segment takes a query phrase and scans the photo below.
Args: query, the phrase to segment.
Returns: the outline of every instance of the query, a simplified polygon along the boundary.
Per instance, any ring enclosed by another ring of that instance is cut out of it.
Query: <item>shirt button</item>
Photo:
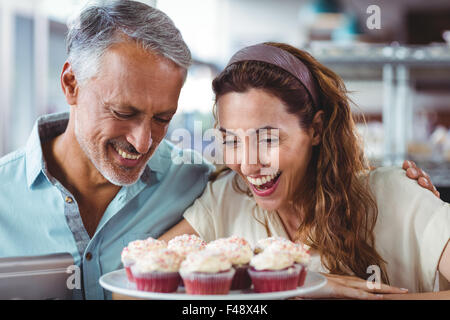
[[[71,197],[67,196],[66,195],[65,202],[68,203],[72,203],[73,201],[73,199]]]
[[[86,260],[89,261],[92,259],[92,255],[89,251],[85,256]]]

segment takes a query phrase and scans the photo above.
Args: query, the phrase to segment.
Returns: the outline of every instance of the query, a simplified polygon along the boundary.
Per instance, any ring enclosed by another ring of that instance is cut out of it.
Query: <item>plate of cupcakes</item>
[[[234,236],[218,239],[208,243],[194,235],[182,235],[174,238],[167,243],[153,238],[132,241],[122,250],[121,257],[124,268],[103,275],[99,281],[103,288],[115,293],[136,298],[174,300],[260,300],[283,299],[304,295],[322,288],[326,283],[326,278],[318,273],[307,270],[310,255],[305,247],[281,237],[271,237],[260,240],[253,249],[243,237]]]

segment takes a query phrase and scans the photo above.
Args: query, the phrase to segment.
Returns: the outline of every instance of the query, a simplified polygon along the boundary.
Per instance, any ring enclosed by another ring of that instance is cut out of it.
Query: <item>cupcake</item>
[[[162,249],[157,249],[150,251],[143,255],[142,254],[130,268],[135,280],[137,289],[144,291],[169,293],[177,290],[179,284],[180,278],[178,271],[183,258],[174,251],[166,248]]]
[[[271,244],[268,248],[272,249],[277,250],[285,251],[293,257],[294,263],[300,270],[298,286],[303,286],[306,278],[307,270],[308,265],[310,260],[310,255],[303,244],[300,244],[289,241],[279,241]]]
[[[126,271],[127,277],[129,281],[134,282],[134,278],[131,272],[131,267],[139,257],[154,249],[159,249],[167,247],[167,245],[165,241],[154,239],[150,237],[144,240],[136,240],[131,242],[122,250],[121,255],[121,260],[124,267]]]
[[[231,286],[231,290],[241,290],[250,288],[251,284],[251,280],[248,274],[249,263],[253,255],[252,249],[248,242],[243,238],[235,236],[227,238],[223,238],[212,241],[205,247],[212,249],[222,251],[229,260],[235,270],[235,274]]]
[[[265,238],[258,240],[255,246],[254,251],[255,254],[261,253],[266,248],[270,245],[277,242],[289,242],[291,241],[287,239],[282,237],[276,236],[272,237]]]
[[[250,244],[249,243],[245,238],[234,235],[226,238],[217,239],[219,240],[224,241],[225,241],[229,243],[236,244],[243,246],[249,246],[250,248]]]
[[[253,257],[250,262],[250,267],[248,271],[254,287],[254,291],[258,293],[280,291],[293,290],[297,287],[300,270],[299,268],[295,266],[293,256],[286,251],[273,249],[268,247],[262,252]]]
[[[235,271],[232,267],[231,263],[223,253],[217,250],[207,249],[188,254],[185,260],[181,263],[180,274],[184,282],[187,294],[207,295],[222,294],[228,294]]]
[[[175,237],[168,242],[168,248],[173,250],[177,252],[184,260],[189,253],[196,252],[205,249],[207,242],[195,235],[184,234],[179,236]],[[180,278],[180,286],[184,286],[184,281]]]
[[[184,260],[189,253],[199,251],[205,249],[207,243],[196,235],[183,234],[172,239],[168,243],[168,248],[177,252],[181,256],[182,256]]]

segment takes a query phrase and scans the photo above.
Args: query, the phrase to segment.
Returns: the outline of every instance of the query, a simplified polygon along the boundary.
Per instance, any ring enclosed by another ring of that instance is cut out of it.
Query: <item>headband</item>
[[[318,92],[315,80],[306,65],[296,57],[283,49],[269,45],[263,44],[259,44],[246,47],[234,54],[228,63],[227,67],[237,62],[250,61],[259,61],[268,63],[276,66],[286,71],[299,80],[306,89],[316,108],[319,106]]]

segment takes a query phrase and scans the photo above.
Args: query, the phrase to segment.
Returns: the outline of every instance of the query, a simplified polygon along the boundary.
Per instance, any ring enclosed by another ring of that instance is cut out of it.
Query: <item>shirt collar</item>
[[[167,140],[163,139],[160,143],[156,149],[154,153],[148,162],[148,167],[159,175],[156,175],[159,177],[165,173],[169,169],[171,162],[171,151],[170,144]]]
[[[25,147],[26,157],[26,166],[27,184],[29,188],[32,188],[40,174],[46,171],[46,166],[42,149],[42,143],[55,137],[64,132],[68,122],[69,114],[68,112],[62,112],[48,115],[44,115],[38,118],[34,125]]]
[[[28,188],[32,188],[41,173],[47,173],[45,160],[43,156],[42,143],[55,137],[63,133],[67,126],[69,118],[69,112],[62,112],[48,115],[44,115],[38,118],[34,125],[25,147],[26,157],[26,172]],[[148,184],[153,180],[151,171],[156,172],[155,179],[160,180],[161,176],[167,171],[170,165],[170,158],[171,154],[168,142],[164,138],[148,162],[140,180]]]

